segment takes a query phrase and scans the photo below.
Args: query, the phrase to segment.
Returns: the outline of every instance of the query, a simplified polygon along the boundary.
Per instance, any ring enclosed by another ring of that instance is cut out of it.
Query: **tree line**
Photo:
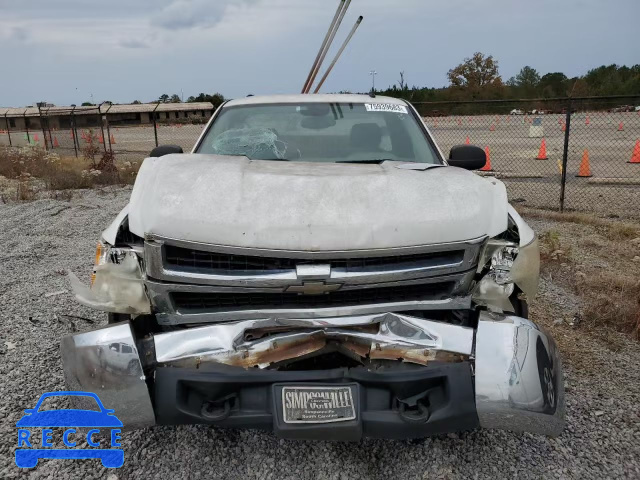
[[[450,85],[440,88],[419,87],[407,85],[404,72],[401,72],[398,83],[376,93],[393,97],[404,98],[412,102],[421,102],[524,99],[565,97],[569,95],[575,97],[617,95],[640,95],[640,64],[629,67],[616,65],[602,66],[589,70],[585,75],[571,78],[561,72],[552,72],[542,75],[532,66],[524,66],[517,75],[504,82],[499,72],[498,61],[492,56],[477,51],[474,55],[448,71],[447,76]]]

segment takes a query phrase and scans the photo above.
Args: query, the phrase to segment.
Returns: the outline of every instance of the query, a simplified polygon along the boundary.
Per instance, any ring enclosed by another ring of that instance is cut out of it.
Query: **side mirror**
[[[450,151],[448,163],[450,165],[469,170],[476,170],[485,166],[486,160],[486,153],[482,148],[470,145],[458,145],[453,147]]]
[[[151,152],[149,156],[152,157],[161,157],[170,154],[180,154],[184,153],[182,147],[175,145],[162,145],[154,148]]]

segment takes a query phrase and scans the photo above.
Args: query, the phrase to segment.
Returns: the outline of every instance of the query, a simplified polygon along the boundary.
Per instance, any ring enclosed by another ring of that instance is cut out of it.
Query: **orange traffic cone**
[[[39,141],[38,136],[38,134],[34,134],[34,138],[33,138],[35,142],[38,142]]]
[[[539,152],[536,158],[538,160],[546,160],[548,159],[546,151],[546,142],[544,138],[543,138],[540,145]]]
[[[636,142],[632,155],[631,159],[628,163],[636,164],[640,164],[640,140],[639,138]]]
[[[495,131],[496,129],[496,128],[495,124],[493,124],[491,125],[489,130],[491,131]]]
[[[113,144],[111,145],[116,144],[115,138],[113,133],[112,133],[110,139],[110,143]]]
[[[589,116],[587,116],[585,121],[585,125],[590,125],[590,120]]]
[[[59,143],[57,137],[58,136],[54,137],[53,145],[54,149],[55,147],[59,147]]]
[[[618,131],[624,131],[624,127],[623,122],[620,122],[618,127]]]
[[[493,171],[491,166],[490,155],[490,150],[488,146],[485,147],[486,161],[485,166],[481,168],[480,171],[484,171],[489,172]]]
[[[564,132],[566,131],[566,125],[564,122],[561,127],[561,131]]]
[[[469,145],[470,144],[470,140],[469,136],[467,136],[465,142],[465,144]]]
[[[576,177],[591,177],[590,167],[589,156],[588,150],[585,149],[579,169],[579,171]]]
[[[104,139],[102,135],[102,133],[99,137],[99,142],[100,144],[104,144]]]

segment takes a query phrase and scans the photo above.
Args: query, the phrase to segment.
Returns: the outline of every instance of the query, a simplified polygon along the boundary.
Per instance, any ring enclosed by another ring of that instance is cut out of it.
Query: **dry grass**
[[[84,158],[66,157],[61,157],[54,153],[47,152],[41,148],[28,146],[20,148],[0,147],[0,175],[18,181],[15,196],[17,200],[24,201],[33,200],[39,188],[51,191],[92,188],[96,186],[130,184],[134,182],[140,163],[125,162],[119,165],[110,153],[103,154],[98,160],[94,152],[85,152]],[[36,178],[40,182],[33,182]]]
[[[614,240],[623,240],[635,238],[640,236],[640,225],[633,223],[603,218],[588,214],[582,213],[568,212],[562,213],[555,211],[535,209],[531,209],[524,207],[517,207],[518,212],[529,218],[545,219],[591,226],[596,227],[600,230],[605,232]]]
[[[606,325],[632,334],[635,338],[640,340],[640,279],[634,279],[621,273],[603,272],[596,275],[579,276],[576,282],[577,292],[587,300],[583,312],[584,318],[595,319],[601,325]]]
[[[591,329],[599,331],[603,325],[631,335],[640,341],[640,262],[634,259],[640,252],[640,242],[629,240],[640,237],[640,233],[636,225],[600,219],[582,215],[570,214],[571,221],[561,214],[560,221],[574,223],[581,226],[554,229],[543,232],[540,236],[542,274],[558,285],[577,295],[581,301],[578,319]],[[547,211],[537,218],[548,219]],[[559,214],[554,214],[552,219],[557,219]],[[527,213],[528,218],[534,216]]]

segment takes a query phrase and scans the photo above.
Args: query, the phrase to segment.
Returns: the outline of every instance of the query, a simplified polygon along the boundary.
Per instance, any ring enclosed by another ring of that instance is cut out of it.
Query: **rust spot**
[[[447,352],[431,350],[420,350],[395,347],[388,347],[379,351],[371,350],[370,359],[399,360],[422,365],[426,365],[430,362],[436,360],[444,362],[449,362],[453,363],[462,361],[466,358],[463,355]]]
[[[321,349],[327,344],[325,338],[309,337],[286,345],[275,348],[271,348],[263,352],[253,353],[246,351],[242,355],[238,355],[220,358],[220,363],[247,368],[265,364],[270,364],[309,354]]]

